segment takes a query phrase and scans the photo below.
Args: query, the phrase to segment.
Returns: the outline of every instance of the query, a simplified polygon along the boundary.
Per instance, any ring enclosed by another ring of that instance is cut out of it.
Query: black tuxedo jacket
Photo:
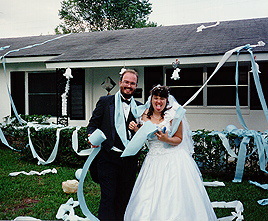
[[[114,146],[116,137],[118,137],[115,126],[114,118],[115,110],[115,95],[108,95],[110,96],[106,96],[100,97],[99,101],[97,102],[96,107],[93,112],[91,118],[87,127],[87,130],[88,134],[92,134],[97,128],[101,130],[105,135],[107,139],[102,143],[102,148],[108,151]],[[136,105],[141,105],[141,103],[137,101],[134,101],[138,104]]]

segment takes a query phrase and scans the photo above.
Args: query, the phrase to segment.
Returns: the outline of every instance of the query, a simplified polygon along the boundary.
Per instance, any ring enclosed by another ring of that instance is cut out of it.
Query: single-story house
[[[122,67],[133,68],[139,72],[138,90],[134,97],[142,102],[146,101],[150,90],[153,85],[160,84],[170,86],[171,92],[181,104],[185,103],[203,84],[210,76],[226,51],[247,44],[254,45],[261,41],[268,43],[268,18],[240,20],[224,21],[217,23],[193,24],[117,30],[83,33],[75,33],[67,35],[51,35],[0,39],[0,55],[5,57],[0,61],[5,63],[6,73],[1,63],[0,68],[0,119],[12,113],[7,86],[11,94],[19,114],[50,114],[54,123],[61,115],[61,94],[65,91],[66,79],[63,75],[66,68],[71,68],[73,77],[70,81],[70,88],[68,96],[68,125],[75,125],[86,126],[97,101],[100,96],[111,94],[115,94],[118,90],[119,73]],[[236,92],[235,75],[235,64],[237,56],[233,54],[192,102],[186,106],[188,119],[192,129],[222,130],[228,125],[232,124],[242,128],[237,119],[235,97]],[[259,100],[251,71],[250,54],[245,50],[239,55],[239,96],[242,114],[249,129],[265,131],[268,125]],[[268,44],[264,46],[253,48],[253,52],[260,71],[259,75],[264,95],[267,102],[268,94]],[[180,80],[170,79],[174,69],[172,63],[179,60]]]

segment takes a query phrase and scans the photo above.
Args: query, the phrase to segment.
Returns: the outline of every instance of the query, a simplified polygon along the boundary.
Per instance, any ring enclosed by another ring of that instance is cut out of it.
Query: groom
[[[133,94],[137,88],[138,76],[138,72],[127,68],[121,75],[119,84],[120,90],[116,95],[104,96],[100,98],[98,102],[87,127],[87,131],[90,136],[97,128],[103,131],[107,138],[103,143],[100,151],[94,163],[96,166],[97,178],[101,188],[101,197],[98,216],[99,220],[123,220],[125,210],[133,188],[135,181],[137,169],[138,159],[137,155],[129,157],[119,157],[124,149],[126,144],[133,136],[133,131],[128,129],[129,123],[135,119],[131,111],[134,106],[142,104],[133,99]]]

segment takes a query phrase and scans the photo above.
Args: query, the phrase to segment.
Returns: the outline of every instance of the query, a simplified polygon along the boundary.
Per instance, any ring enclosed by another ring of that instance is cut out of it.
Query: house
[[[138,88],[135,97],[142,102],[146,101],[150,90],[154,84],[163,84],[171,87],[171,92],[182,105],[199,89],[212,73],[226,51],[248,44],[253,45],[261,41],[268,43],[268,18],[251,19],[230,21],[224,21],[217,24],[211,23],[153,27],[137,29],[130,29],[62,35],[51,35],[0,39],[0,56],[4,55],[6,73],[1,63],[0,70],[0,119],[12,113],[8,92],[6,85],[10,88],[11,94],[19,114],[49,114],[53,116],[52,121],[56,122],[56,117],[61,115],[61,94],[65,91],[66,80],[62,75],[67,67],[71,68],[73,77],[70,81],[70,87],[68,105],[69,125],[75,125],[86,126],[97,101],[100,96],[111,94],[115,94],[118,90],[119,72],[123,67],[136,69],[140,74]],[[193,130],[199,129],[222,130],[228,125],[232,124],[241,128],[236,115],[235,98],[236,91],[235,78],[235,64],[237,56],[233,54],[192,102],[186,106],[188,119]],[[267,123],[256,90],[251,70],[250,54],[244,49],[239,56],[239,97],[242,113],[249,129],[262,131],[267,130]],[[253,52],[260,71],[259,75],[266,102],[268,97],[268,49],[267,45],[253,48]],[[173,68],[172,63],[179,59],[180,79],[176,81],[171,79]],[[110,91],[104,88],[106,82],[112,87]],[[201,31],[197,31],[202,24],[206,27]]]

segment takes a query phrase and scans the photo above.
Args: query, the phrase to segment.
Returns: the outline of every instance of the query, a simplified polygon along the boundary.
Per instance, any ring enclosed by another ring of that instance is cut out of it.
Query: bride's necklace
[[[161,121],[162,119],[162,117],[161,116],[157,117],[153,114],[152,117],[158,121]]]

